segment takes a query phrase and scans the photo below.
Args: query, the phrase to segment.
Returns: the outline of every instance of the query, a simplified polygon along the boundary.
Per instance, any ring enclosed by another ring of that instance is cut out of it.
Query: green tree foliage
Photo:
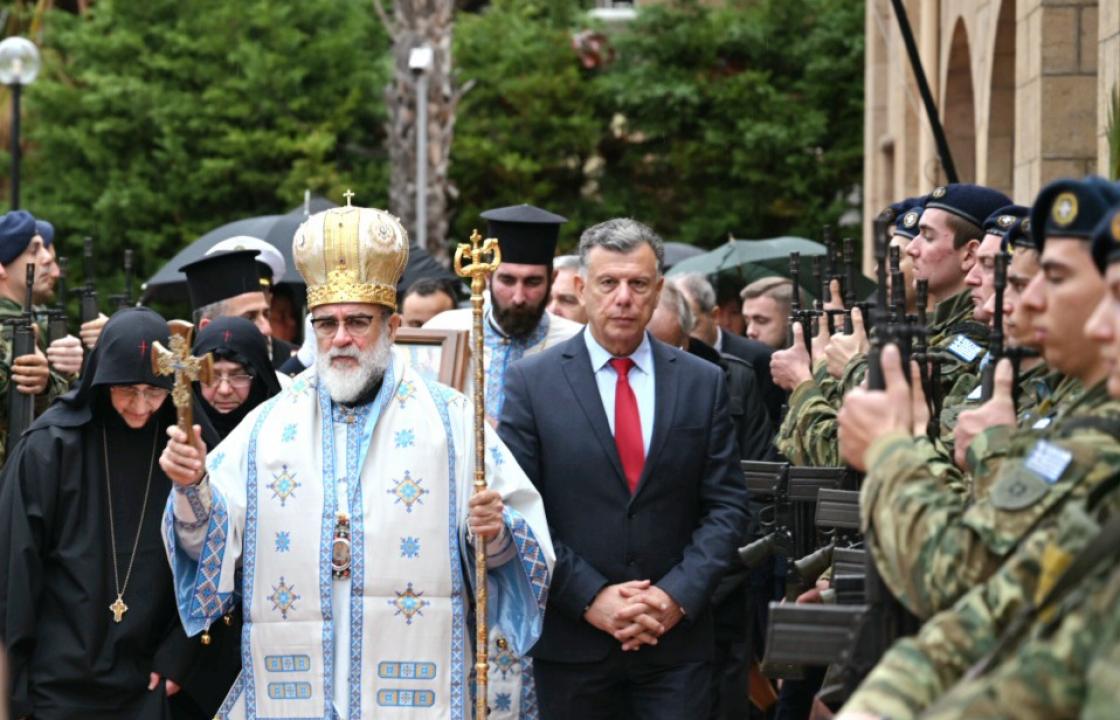
[[[571,43],[572,27],[563,21],[575,15],[554,16],[563,2],[512,0],[496,0],[480,14],[461,14],[456,24],[454,57],[460,82],[474,82],[459,108],[451,165],[451,178],[459,193],[458,210],[450,242],[465,241],[480,222],[478,214],[488,208],[525,202],[557,211],[573,220],[563,230],[570,237],[580,226],[602,218],[596,205],[581,198],[585,162],[594,155],[606,123],[595,104],[593,79],[583,74]]]
[[[644,7],[635,22],[610,36],[617,60],[594,70],[582,70],[570,48],[571,29],[536,21],[544,6],[531,0],[500,0],[479,15],[460,21],[457,32],[458,64],[463,77],[478,79],[479,88],[465,101],[453,155],[453,173],[462,194],[457,232],[468,233],[479,208],[510,202],[533,202],[573,217],[564,238],[568,246],[586,223],[624,213],[647,221],[669,239],[711,246],[733,233],[747,238],[792,233],[812,235],[847,209],[846,195],[858,184],[862,170],[863,3],[840,0],[732,0],[719,8],[687,1]]]
[[[28,209],[53,221],[61,232],[62,253],[77,254],[77,234],[92,234],[98,241],[99,268],[119,271],[121,250],[136,248],[143,274],[151,273],[188,242],[225,221],[286,211],[301,202],[305,188],[337,197],[350,185],[367,204],[384,203],[387,172],[384,166],[381,89],[388,77],[388,42],[365,0],[302,0],[297,3],[268,0],[142,0],[99,0],[85,17],[53,11],[44,23],[44,74],[25,94],[25,132],[29,142],[24,168],[23,203]],[[119,277],[109,276],[105,287],[118,291]]]

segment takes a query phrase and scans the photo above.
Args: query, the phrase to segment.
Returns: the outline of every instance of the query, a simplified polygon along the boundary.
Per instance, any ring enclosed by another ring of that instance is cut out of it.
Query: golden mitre
[[[348,205],[313,214],[296,230],[293,242],[293,256],[297,269],[306,282],[308,308],[337,303],[376,303],[396,310],[396,288],[407,262],[409,243],[407,233],[397,218],[382,210]]]

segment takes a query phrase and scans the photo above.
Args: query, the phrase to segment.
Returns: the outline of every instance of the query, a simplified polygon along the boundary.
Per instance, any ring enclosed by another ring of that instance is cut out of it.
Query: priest
[[[256,409],[215,449],[173,427],[159,463],[176,482],[164,515],[164,533],[184,626],[189,634],[200,633],[240,602],[244,615],[243,672],[217,715],[221,718],[302,718],[447,717],[465,720],[472,716],[472,576],[473,543],[484,542],[488,558],[489,622],[503,630],[513,656],[525,653],[539,635],[553,555],[540,497],[496,435],[487,428],[485,463],[490,489],[472,495],[474,461],[473,408],[464,395],[420,377],[391,346],[401,318],[394,314],[396,286],[407,260],[408,238],[400,222],[385,212],[346,205],[313,215],[295,233],[293,257],[305,280],[317,348],[316,363],[277,396]],[[494,696],[494,708],[520,699]]]
[[[161,510],[172,485],[157,463],[166,427],[175,423],[175,410],[168,398],[170,380],[152,374],[149,352],[154,342],[168,344],[168,325],[149,309],[131,308],[117,312],[104,327],[79,386],[55,402],[30,428],[5,466],[0,485],[0,635],[10,657],[11,717],[41,720],[149,720],[205,717],[180,689],[195,659],[199,642],[189,640],[179,622],[171,576],[161,540]],[[217,439],[201,416],[209,443]]]
[[[480,215],[488,224],[488,236],[499,240],[503,261],[490,279],[488,304],[484,321],[484,357],[486,372],[486,416],[495,424],[504,401],[504,378],[510,365],[523,357],[538,353],[573,336],[582,329],[582,325],[547,311],[553,274],[552,264],[561,224],[567,219],[529,204],[487,210]],[[471,330],[472,325],[471,308],[444,311],[424,324],[425,329]]]

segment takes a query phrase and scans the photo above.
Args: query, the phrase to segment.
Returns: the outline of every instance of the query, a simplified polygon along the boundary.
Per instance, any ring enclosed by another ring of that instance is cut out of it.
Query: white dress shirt
[[[637,349],[629,357],[634,363],[629,372],[628,379],[636,398],[640,419],[644,451],[644,455],[648,457],[654,419],[655,403],[655,389],[654,364],[651,345],[648,333],[646,333]],[[615,430],[615,394],[618,377],[616,372],[609,362],[614,356],[600,345],[593,337],[591,330],[587,328],[583,333],[599,393],[612,435]]]

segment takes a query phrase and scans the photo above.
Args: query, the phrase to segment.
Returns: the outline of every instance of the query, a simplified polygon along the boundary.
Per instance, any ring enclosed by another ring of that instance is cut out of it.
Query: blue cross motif
[[[293,441],[296,435],[296,425],[293,423],[285,426],[282,435],[282,441],[286,443]]]
[[[418,557],[420,550],[420,542],[418,538],[408,536],[410,537],[402,537],[400,545],[401,556],[405,558],[413,558]]]
[[[276,533],[275,545],[277,552],[288,552],[290,549],[290,533],[287,531],[281,531]]]
[[[413,429],[404,429],[395,433],[395,446],[398,448],[403,448],[412,447],[415,442],[415,433]]]

